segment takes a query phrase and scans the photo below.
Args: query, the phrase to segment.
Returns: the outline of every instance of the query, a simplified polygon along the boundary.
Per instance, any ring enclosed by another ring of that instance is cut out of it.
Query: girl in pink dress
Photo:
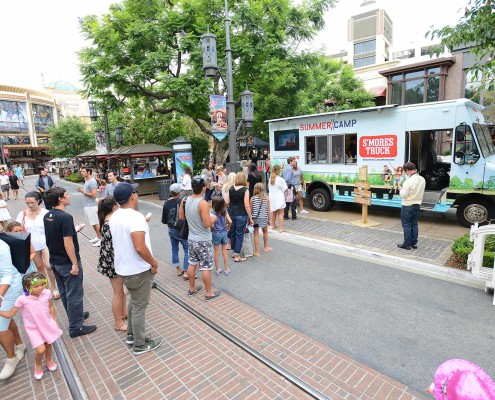
[[[52,292],[46,289],[47,279],[41,274],[37,272],[32,272],[24,276],[22,281],[23,289],[25,296],[20,296],[16,301],[12,310],[8,312],[0,311],[0,316],[7,318],[12,318],[20,309],[22,314],[25,329],[31,342],[32,346],[35,350],[35,360],[34,377],[39,380],[43,377],[42,359],[44,354],[46,365],[49,371],[55,371],[58,366],[52,359],[52,343],[62,335],[62,331],[56,322],[55,311],[52,300]]]

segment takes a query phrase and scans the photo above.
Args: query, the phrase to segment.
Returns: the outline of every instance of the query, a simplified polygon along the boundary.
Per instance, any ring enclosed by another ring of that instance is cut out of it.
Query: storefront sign
[[[395,158],[397,155],[397,135],[382,135],[380,136],[362,136],[359,140],[359,155],[363,158]]]
[[[0,136],[0,141],[1,141],[3,145],[30,145],[30,136]]]
[[[28,120],[27,115],[25,102],[21,102],[5,100],[0,100],[0,132],[11,133],[29,132]]]

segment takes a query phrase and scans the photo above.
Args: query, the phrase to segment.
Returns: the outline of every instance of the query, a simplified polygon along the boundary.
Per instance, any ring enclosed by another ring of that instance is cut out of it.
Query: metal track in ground
[[[256,350],[218,325],[202,314],[187,304],[158,284],[154,282],[151,287],[156,289],[187,311],[203,322],[211,328],[259,361],[298,388],[313,398],[319,400],[330,400],[329,398],[291,373]]]

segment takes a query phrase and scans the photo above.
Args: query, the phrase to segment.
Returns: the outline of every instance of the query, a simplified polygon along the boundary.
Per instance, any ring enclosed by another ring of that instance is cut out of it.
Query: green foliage
[[[467,266],[468,255],[472,252],[473,248],[473,242],[470,241],[470,237],[469,232],[459,238],[452,244],[451,248],[457,261],[465,267]],[[485,246],[482,265],[485,267],[493,268],[494,261],[495,243],[495,235],[487,235],[485,241]]]
[[[446,26],[442,28],[433,29],[425,34],[433,39],[437,37],[441,39],[441,43],[451,51],[456,48],[460,47],[469,46],[469,51],[476,57],[476,62],[473,68],[475,79],[478,80],[482,77],[484,82],[493,90],[494,86],[495,56],[495,42],[493,32],[493,28],[495,25],[495,3],[491,0],[470,0],[464,14],[455,26]]]
[[[49,134],[50,140],[49,145],[51,154],[56,157],[66,158],[70,158],[89,150],[95,149],[95,142],[94,135],[80,119],[76,117],[68,117],[70,118],[60,120],[57,125],[52,125],[49,129]]]
[[[64,179],[68,181],[76,183],[80,183],[84,182],[84,178],[83,177],[79,172],[75,172],[77,173],[72,173],[66,177]]]
[[[217,35],[217,50],[219,66],[224,71],[225,32],[223,0],[178,0],[174,2],[159,0],[125,0],[112,6],[107,14],[101,17],[89,16],[84,19],[81,31],[91,44],[80,52],[80,66],[86,93],[97,96],[110,111],[125,107],[127,113],[139,109],[138,116],[131,115],[127,118],[126,141],[137,140],[166,143],[171,136],[186,135],[184,130],[190,119],[204,134],[210,134],[208,95],[223,93],[225,89],[218,77],[214,80],[204,78],[200,40],[200,36],[208,31]],[[289,0],[259,0],[255,1],[229,2],[231,22],[231,45],[233,52],[234,98],[238,100],[247,83],[255,95],[255,118],[253,133],[267,139],[266,119],[319,112],[325,99],[330,98],[335,102],[335,110],[371,106],[372,97],[353,75],[352,67],[327,59],[321,53],[297,51],[301,41],[313,39],[324,26],[323,14],[337,0],[304,0],[295,4]],[[216,151],[225,150],[228,144],[227,140],[217,144]]]

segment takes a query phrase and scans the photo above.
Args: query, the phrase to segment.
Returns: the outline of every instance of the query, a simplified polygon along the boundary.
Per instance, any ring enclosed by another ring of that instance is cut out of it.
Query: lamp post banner
[[[210,107],[211,125],[212,133],[218,141],[222,141],[226,136],[228,132],[227,118],[226,105],[226,97],[217,95],[210,95]]]
[[[97,150],[99,154],[107,154],[107,148],[105,132],[96,130],[98,131],[95,131],[95,136],[96,150]]]

